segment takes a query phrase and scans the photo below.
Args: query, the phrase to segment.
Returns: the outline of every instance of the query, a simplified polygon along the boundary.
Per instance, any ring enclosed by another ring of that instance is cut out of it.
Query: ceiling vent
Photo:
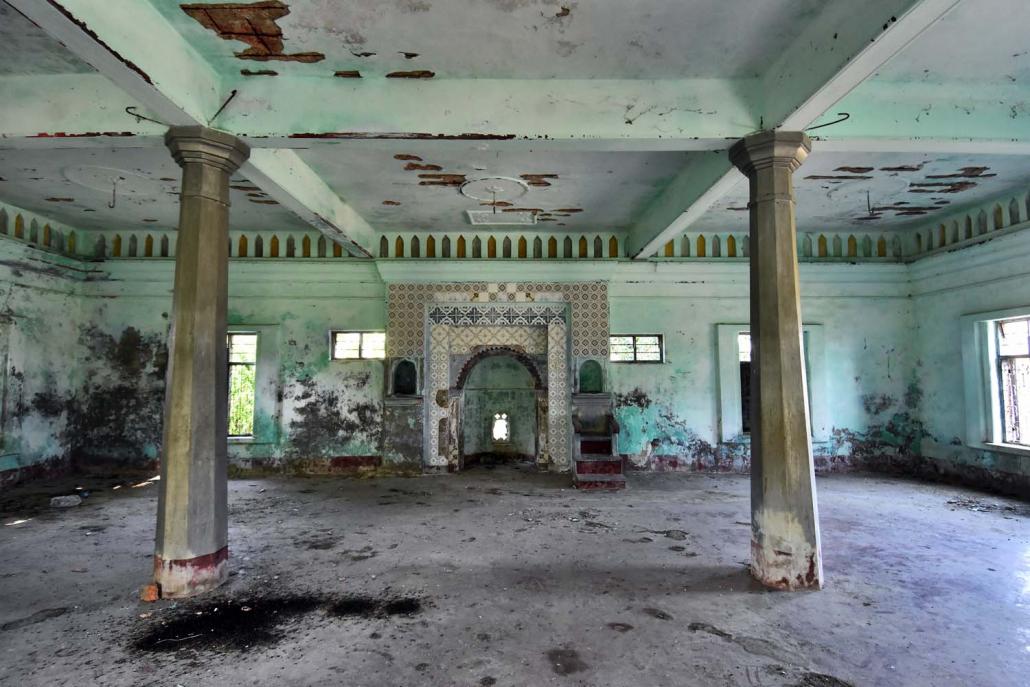
[[[471,225],[536,225],[536,214],[531,211],[497,211],[495,208],[490,210],[467,210],[466,214]]]

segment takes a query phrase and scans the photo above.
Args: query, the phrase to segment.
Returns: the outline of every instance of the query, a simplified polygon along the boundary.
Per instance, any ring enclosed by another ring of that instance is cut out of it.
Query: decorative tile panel
[[[571,466],[569,453],[570,425],[571,420],[569,402],[570,402],[569,375],[566,346],[567,340],[567,332],[565,323],[556,323],[548,326],[548,447],[553,468],[563,471]]]
[[[541,282],[497,283],[474,282],[470,283],[395,283],[388,286],[387,356],[394,357],[421,355],[424,346],[426,306],[433,304],[528,304],[569,303],[571,318],[571,351],[573,356],[607,356],[609,320],[608,311],[607,284],[599,282],[565,283]],[[499,313],[495,321],[499,323],[504,319]]]
[[[460,306],[434,305],[429,306],[428,318],[431,324],[482,326],[492,325],[513,326],[525,325],[545,326],[552,323],[564,323],[565,305],[513,305],[504,306],[482,305],[464,305]]]

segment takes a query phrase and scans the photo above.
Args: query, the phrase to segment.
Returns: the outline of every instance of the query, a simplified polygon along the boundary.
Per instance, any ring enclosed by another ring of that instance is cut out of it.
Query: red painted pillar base
[[[154,557],[154,583],[158,586],[159,598],[181,598],[191,596],[208,591],[224,583],[228,576],[228,546],[213,553],[188,559],[166,560],[159,556]]]

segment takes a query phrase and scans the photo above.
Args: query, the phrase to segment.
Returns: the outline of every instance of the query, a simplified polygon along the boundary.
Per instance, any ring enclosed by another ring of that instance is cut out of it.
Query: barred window
[[[228,359],[228,437],[248,437],[253,436],[255,400],[255,389],[258,334],[251,332],[233,333],[227,335]]]
[[[1000,406],[1003,441],[1011,444],[1030,445],[1030,317],[998,321],[996,326],[997,346],[997,370],[1001,400]]]
[[[664,361],[663,335],[611,335],[610,340],[610,361],[615,362],[642,362],[659,363]]]
[[[378,332],[332,331],[332,360],[363,359],[385,359],[385,332]]]

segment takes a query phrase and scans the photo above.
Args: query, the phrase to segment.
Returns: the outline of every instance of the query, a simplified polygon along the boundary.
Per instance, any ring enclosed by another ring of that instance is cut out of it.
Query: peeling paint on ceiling
[[[165,148],[147,148],[30,150],[0,150],[0,169],[5,170],[0,185],[0,198],[17,206],[55,219],[75,228],[122,230],[153,227],[174,229],[178,224],[179,204],[178,193],[181,171]],[[257,187],[237,175],[231,183],[230,196],[231,201],[230,228],[245,230],[279,230],[308,228],[299,218],[282,208]]]
[[[571,231],[586,228],[605,230],[626,228],[684,164],[688,153],[562,152],[459,150],[447,154],[440,148],[422,149],[415,141],[408,152],[398,153],[386,150],[342,150],[340,146],[322,146],[297,152],[337,193],[380,230],[404,228],[450,230],[468,226],[464,211],[494,205],[489,201],[478,202],[462,195],[458,189],[464,181],[485,177],[506,177],[523,180],[530,190],[513,205],[500,200],[495,207],[514,212],[533,211],[541,220],[558,219]],[[440,171],[419,171],[429,167]]]
[[[176,2],[154,1],[154,6],[224,75],[238,72],[241,43],[229,43],[219,38],[231,24],[230,17],[259,15],[271,35],[281,33],[285,54],[325,55],[324,65],[289,65],[290,74],[330,77],[336,70],[356,70],[367,76],[414,70],[435,72],[439,78],[630,78],[753,77],[796,38],[808,19],[817,14],[826,0],[767,0],[750,4],[746,12],[725,0],[694,0],[689,3],[664,0],[592,0],[588,3],[575,0],[350,0],[344,3],[318,0],[295,0],[286,3],[268,2],[250,3],[251,9],[240,9],[241,3],[189,3],[185,13]],[[203,5],[217,8],[204,14]],[[266,47],[251,47],[261,53]]]
[[[983,202],[1009,189],[1030,186],[1030,169],[1023,158],[1016,156],[981,156],[819,152],[817,146],[795,175],[796,214],[799,231],[828,231],[852,228],[896,228],[909,225],[938,214],[947,214],[958,208]],[[699,231],[746,231],[748,219],[745,209],[748,201],[747,184],[742,177],[732,192],[717,203],[693,228]],[[849,173],[863,169],[861,174]]]

